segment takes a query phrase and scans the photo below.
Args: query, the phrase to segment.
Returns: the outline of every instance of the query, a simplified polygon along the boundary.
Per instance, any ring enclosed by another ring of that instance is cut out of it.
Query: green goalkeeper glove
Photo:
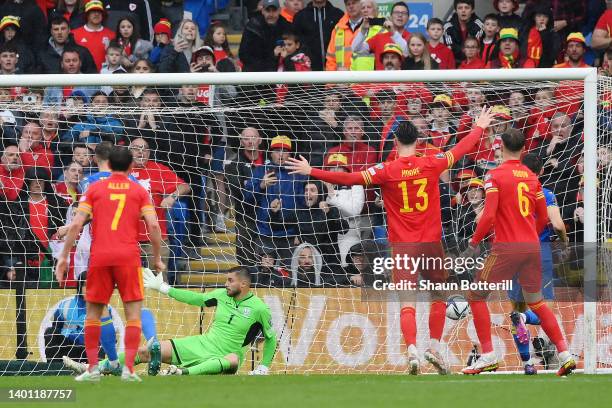
[[[144,287],[148,289],[152,289],[164,294],[168,294],[171,287],[163,281],[163,277],[160,272],[157,276],[150,268],[143,268],[143,279]]]

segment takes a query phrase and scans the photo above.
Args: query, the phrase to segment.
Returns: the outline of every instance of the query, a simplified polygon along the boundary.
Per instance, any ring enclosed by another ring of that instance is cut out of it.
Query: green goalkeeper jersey
[[[262,331],[265,340],[262,359],[260,363],[269,367],[272,361],[276,347],[276,336],[272,327],[270,308],[258,297],[254,293],[250,293],[244,298],[238,301],[227,295],[226,289],[217,289],[207,293],[198,293],[183,289],[171,288],[168,295],[173,298],[184,303],[197,306],[216,307],[211,327],[207,332],[202,335],[211,345],[215,346],[222,355],[233,353],[238,353],[242,356],[242,349],[253,341],[253,339]]]

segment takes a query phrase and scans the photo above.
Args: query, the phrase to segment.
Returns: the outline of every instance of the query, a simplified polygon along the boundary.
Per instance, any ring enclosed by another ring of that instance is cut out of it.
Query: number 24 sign
[[[426,33],[426,24],[433,14],[433,5],[431,2],[427,3],[417,3],[407,2],[410,12],[409,19],[405,27],[409,32],[420,32],[424,34]],[[379,3],[379,17],[389,17],[394,1],[389,3]]]

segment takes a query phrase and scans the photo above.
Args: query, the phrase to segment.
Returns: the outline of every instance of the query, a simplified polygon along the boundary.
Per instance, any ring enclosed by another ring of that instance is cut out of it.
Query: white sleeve
[[[404,56],[408,56],[408,46],[407,42],[401,35],[398,31],[395,31],[392,37],[391,37],[394,42],[401,47]]]
[[[366,55],[370,53],[369,45],[366,41],[366,40],[365,36],[361,30],[358,30],[358,31],[353,40],[352,45],[352,49],[353,53],[361,54],[362,55]]]
[[[349,190],[337,190],[333,196],[329,196],[327,200],[328,204],[337,207],[342,217],[348,218],[349,217],[354,217],[360,215],[365,201],[364,187],[360,185],[355,185]]]

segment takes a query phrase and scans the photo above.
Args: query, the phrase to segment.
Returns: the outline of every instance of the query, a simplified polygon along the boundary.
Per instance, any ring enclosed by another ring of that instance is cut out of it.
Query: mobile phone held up
[[[385,18],[368,18],[369,25],[372,26],[383,26],[386,20]]]

